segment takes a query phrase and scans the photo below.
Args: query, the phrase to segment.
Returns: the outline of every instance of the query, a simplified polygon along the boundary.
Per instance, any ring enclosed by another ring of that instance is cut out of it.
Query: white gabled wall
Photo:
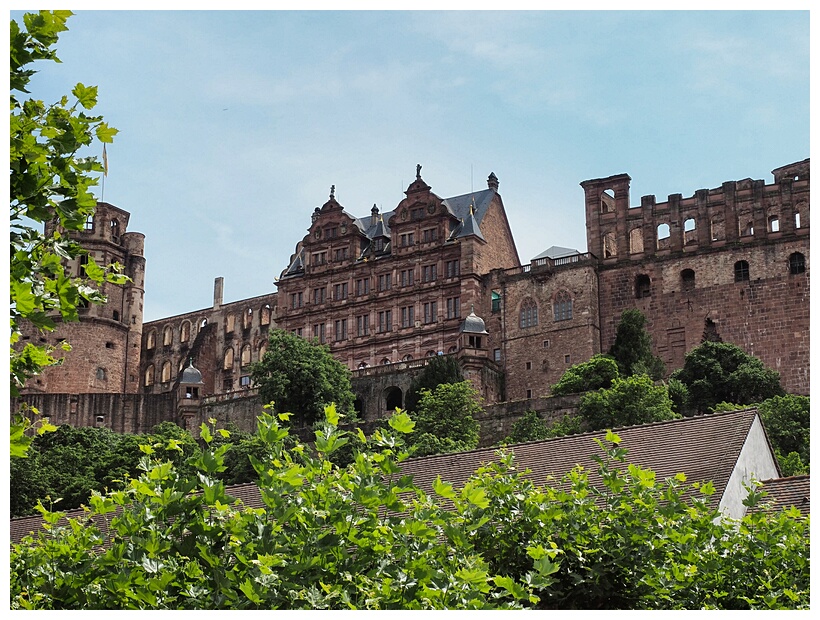
[[[738,461],[729,479],[719,507],[725,515],[734,518],[743,518],[747,508],[742,503],[748,494],[743,484],[747,484],[753,479],[760,481],[779,477],[775,457],[766,438],[759,414],[756,414],[739,456]]]

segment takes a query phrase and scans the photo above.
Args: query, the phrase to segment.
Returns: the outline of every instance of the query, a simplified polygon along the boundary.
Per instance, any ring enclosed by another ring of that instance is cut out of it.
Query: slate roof
[[[810,475],[805,475],[782,478],[772,479],[763,482],[763,490],[769,495],[762,501],[773,504],[769,510],[776,511],[796,507],[804,514],[808,514],[810,509]]]
[[[688,483],[712,481],[716,491],[712,498],[715,506],[719,503],[757,415],[757,409],[738,410],[676,420],[614,429],[621,438],[620,446],[628,450],[626,462],[653,469],[659,482],[681,472],[686,474]],[[508,446],[515,456],[517,470],[531,469],[529,477],[537,485],[545,485],[548,475],[554,478],[553,484],[578,463],[589,472],[593,485],[599,481],[592,455],[603,455],[593,438],[605,439],[605,432],[593,432]],[[485,448],[466,452],[409,459],[401,464],[403,473],[412,474],[416,485],[428,493],[432,493],[432,483],[439,474],[444,481],[462,486],[474,471],[483,464],[497,460],[496,448]],[[785,499],[803,488],[808,498],[808,477],[798,477],[766,482],[766,490],[772,489]],[[251,507],[263,507],[256,483],[229,486],[226,492]],[[11,520],[11,540],[16,541],[40,525],[40,516]],[[69,516],[81,516],[83,510],[69,511]]]
[[[578,250],[574,249],[557,246],[552,246],[531,259],[534,261],[544,258],[554,259],[581,254]]]

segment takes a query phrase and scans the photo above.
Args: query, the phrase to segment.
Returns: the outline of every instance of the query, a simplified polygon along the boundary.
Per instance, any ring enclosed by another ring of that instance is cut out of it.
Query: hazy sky
[[[490,172],[495,172],[522,263],[554,244],[586,251],[582,181],[626,172],[632,177],[631,204],[652,193],[662,202],[671,192],[690,196],[697,190],[748,177],[772,182],[771,169],[809,157],[809,11],[503,12],[83,11],[79,10],[56,46],[63,64],[43,63],[31,86],[34,97],[53,102],[79,82],[100,87],[97,112],[120,131],[109,151],[104,200],[132,213],[129,230],[146,234],[145,321],[211,306],[214,277],[224,276],[226,303],[269,292],[309,225],[312,210],[326,201],[332,184],[338,200],[352,216],[368,215],[374,202],[383,212],[396,207],[420,162],[424,179],[441,198],[483,189]]]

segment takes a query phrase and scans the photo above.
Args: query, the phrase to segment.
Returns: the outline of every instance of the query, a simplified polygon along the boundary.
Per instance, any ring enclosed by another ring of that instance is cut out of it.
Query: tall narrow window
[[[617,254],[616,238],[614,232],[609,232],[604,235],[603,240],[603,257],[606,258],[615,257]]]
[[[161,376],[161,382],[166,383],[170,382],[171,378],[171,362],[166,360],[162,365]]]
[[[529,297],[522,302],[520,313],[520,326],[522,329],[532,327],[538,325],[538,310],[536,302]]]
[[[685,269],[681,271],[681,280],[682,290],[687,291],[693,290],[695,287],[695,272],[691,269]]]
[[[635,297],[638,299],[649,297],[651,296],[651,281],[648,275],[644,274],[640,274],[636,276],[635,285]]]
[[[241,353],[241,366],[248,366],[251,362],[251,348],[249,344],[245,344],[242,348]]]
[[[233,368],[234,360],[234,353],[233,348],[230,347],[225,350],[223,358],[223,369],[228,370]]]
[[[266,305],[261,308],[260,313],[260,325],[264,326],[270,324],[271,318],[271,310],[270,306],[266,304]]]
[[[460,318],[460,297],[451,297],[446,300],[446,317],[449,319]]]
[[[748,281],[750,278],[749,269],[749,265],[747,261],[743,260],[737,261],[734,265],[734,282]]]
[[[560,321],[571,320],[572,318],[573,303],[571,295],[568,291],[561,291],[555,296],[554,303],[554,321]]]
[[[428,324],[436,322],[437,316],[437,304],[436,300],[431,302],[426,302],[423,304],[424,318],[424,323]]]

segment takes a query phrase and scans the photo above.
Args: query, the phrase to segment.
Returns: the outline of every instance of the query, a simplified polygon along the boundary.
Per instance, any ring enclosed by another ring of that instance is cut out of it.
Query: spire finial
[[[330,197],[331,199],[335,199],[335,185],[331,185],[330,192]]]
[[[417,164],[416,169],[416,179],[419,180],[421,179],[420,173],[422,168],[421,164]]]

